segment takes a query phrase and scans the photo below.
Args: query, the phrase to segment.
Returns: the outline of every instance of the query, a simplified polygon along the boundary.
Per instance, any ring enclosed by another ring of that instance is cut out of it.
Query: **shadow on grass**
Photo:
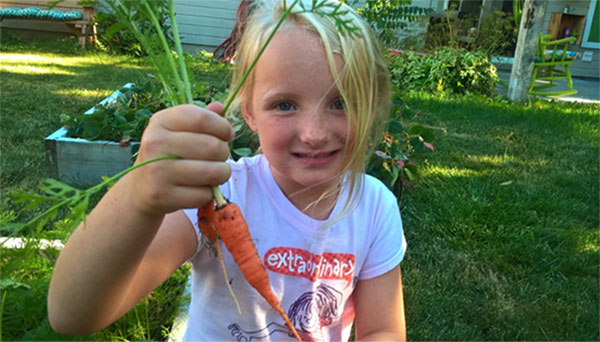
[[[597,291],[599,284],[599,185],[598,106],[533,102],[524,106],[475,98],[441,99],[430,96],[408,98],[407,103],[417,114],[413,120],[436,130],[435,153],[428,155],[429,166],[423,167],[413,190],[405,192],[402,209],[409,249],[403,267],[406,290],[406,305],[410,340],[598,340],[599,300]]]

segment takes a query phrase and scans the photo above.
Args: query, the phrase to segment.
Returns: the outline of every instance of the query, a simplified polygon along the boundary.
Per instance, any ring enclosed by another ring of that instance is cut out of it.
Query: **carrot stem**
[[[168,63],[167,63],[171,73],[171,76],[175,78],[175,82],[177,86],[179,98],[180,103],[186,103],[186,92],[182,89],[189,85],[183,83],[177,70],[176,64],[172,55],[171,49],[167,41],[163,31],[158,20],[155,15],[147,0],[143,0],[143,4],[146,9],[147,13],[150,18],[156,29],[159,40],[164,50],[164,55]],[[180,58],[184,58],[181,55]]]
[[[213,186],[212,189],[214,198],[216,202],[217,206],[217,208],[221,208],[225,206],[228,202],[223,195],[220,190],[217,186]]]
[[[171,25],[173,32],[173,36],[176,50],[178,57],[179,65],[181,76],[183,80],[183,86],[185,93],[186,100],[189,104],[193,104],[193,98],[191,90],[189,78],[184,58],[184,55],[179,34],[178,26],[176,20],[173,4],[173,0],[168,2],[169,8],[169,16],[171,21]]]

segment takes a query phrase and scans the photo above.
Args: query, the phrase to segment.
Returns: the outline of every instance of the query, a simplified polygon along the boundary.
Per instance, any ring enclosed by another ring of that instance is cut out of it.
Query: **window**
[[[582,47],[600,49],[600,6],[598,0],[590,0],[590,6],[588,11],[586,23],[582,40]]]

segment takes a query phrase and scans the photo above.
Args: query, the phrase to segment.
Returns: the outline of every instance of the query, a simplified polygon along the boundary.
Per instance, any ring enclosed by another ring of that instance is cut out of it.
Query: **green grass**
[[[410,121],[432,128],[436,135],[435,150],[428,159],[412,189],[404,191],[401,206],[409,248],[403,266],[408,337],[412,340],[600,340],[599,295],[599,119],[600,106],[541,101],[513,104],[503,100],[472,97],[445,97],[418,94],[407,96],[407,103],[416,115]],[[144,80],[149,69],[143,60],[94,52],[80,52],[74,40],[25,43],[14,39],[0,44],[0,123],[2,216],[9,216],[12,209],[20,222],[26,216],[13,202],[5,202],[8,192],[19,189],[34,191],[40,179],[50,176],[43,140],[60,126],[60,113],[74,115],[83,112],[127,82]],[[27,319],[28,327],[39,326],[12,338],[26,340],[63,339],[50,332],[45,315],[45,297],[53,256],[41,255],[21,265],[3,257],[2,280],[12,268],[19,279],[31,286],[31,290],[2,282],[2,291],[9,294],[4,309],[2,339],[7,339],[9,323]],[[122,326],[112,335],[103,335],[104,340],[126,335],[125,330],[135,330],[137,321],[133,318],[127,328]],[[44,232],[45,236],[59,238],[69,231],[60,222],[53,232]],[[24,304],[34,309],[28,317],[11,308]],[[47,270],[42,275],[34,272],[39,268]],[[23,61],[16,61],[19,56],[31,56]],[[19,297],[22,302],[9,302]]]
[[[405,192],[402,208],[409,248],[403,264],[409,339],[419,340],[599,340],[598,292],[599,285],[599,153],[598,134],[600,106],[540,101],[520,105],[498,100],[470,97],[447,99],[425,95],[413,95],[407,101],[412,109],[419,112],[416,120],[436,131],[436,152],[429,157],[429,165],[421,170],[421,178],[412,190]]]
[[[61,126],[60,114],[76,115],[84,112],[128,82],[141,83],[146,80],[151,69],[145,60],[122,56],[114,56],[93,51],[81,51],[75,39],[53,40],[41,39],[26,42],[3,32],[0,37],[0,89],[2,94],[0,100],[0,220],[24,222],[37,212],[20,210],[20,206],[9,200],[9,193],[18,190],[35,192],[40,180],[52,176],[43,140]],[[85,337],[74,337],[58,335],[50,328],[46,312],[46,298],[50,276],[57,255],[57,251],[40,251],[34,244],[25,249],[17,250],[2,249],[0,292],[3,304],[0,310],[0,340],[46,341],[51,340],[149,340],[164,339],[185,298],[182,294],[189,270],[182,268],[150,296],[124,317],[99,333]],[[74,225],[63,220],[54,225],[51,230],[28,231],[29,236],[66,240]],[[7,232],[0,227],[3,237]]]
[[[49,166],[45,158],[44,138],[52,133],[61,126],[60,114],[75,115],[84,112],[128,82],[139,82],[147,77],[150,69],[144,61],[130,57],[114,56],[99,53],[80,51],[74,39],[56,40],[51,42],[37,41],[30,43],[21,42],[3,34],[0,50],[0,88],[2,92],[1,103],[1,135],[2,157],[0,161],[2,196],[18,188],[30,188],[36,185],[40,179],[49,176]]]

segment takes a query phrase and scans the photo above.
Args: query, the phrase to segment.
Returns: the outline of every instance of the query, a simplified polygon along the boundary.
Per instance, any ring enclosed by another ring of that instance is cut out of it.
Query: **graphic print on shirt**
[[[343,294],[331,286],[322,283],[317,286],[316,290],[303,293],[289,308],[287,314],[303,341],[319,341],[324,339],[323,328],[328,326],[339,319],[343,298]],[[238,341],[259,341],[270,338],[273,334],[285,334],[289,336],[293,336],[289,331],[285,323],[272,322],[262,329],[252,331],[245,330],[236,323],[229,325],[228,328],[233,338]]]
[[[331,253],[315,254],[303,249],[288,247],[276,247],[268,250],[265,254],[263,262],[268,270],[282,274],[306,278],[314,282],[319,279],[346,280],[346,287],[352,286],[355,267],[355,255],[344,253]]]

